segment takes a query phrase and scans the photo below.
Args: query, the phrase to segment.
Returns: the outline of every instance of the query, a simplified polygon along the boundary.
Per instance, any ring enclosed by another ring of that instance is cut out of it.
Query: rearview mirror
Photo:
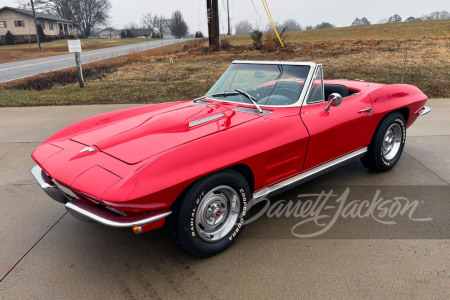
[[[335,106],[335,107],[340,105],[342,102],[342,96],[338,93],[332,93],[328,98],[329,103],[325,109],[325,111],[329,111],[331,106],[331,105]]]

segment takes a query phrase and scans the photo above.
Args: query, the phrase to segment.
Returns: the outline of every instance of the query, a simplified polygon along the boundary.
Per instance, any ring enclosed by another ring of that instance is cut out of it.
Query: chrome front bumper
[[[44,191],[48,195],[53,199],[58,202],[65,204],[66,209],[73,215],[78,218],[85,220],[92,220],[105,225],[115,227],[130,227],[141,226],[163,219],[171,214],[171,211],[161,211],[136,217],[117,216],[113,212],[109,213],[94,206],[89,205],[82,201],[67,194],[57,186],[51,178],[37,165],[32,168],[31,173]]]

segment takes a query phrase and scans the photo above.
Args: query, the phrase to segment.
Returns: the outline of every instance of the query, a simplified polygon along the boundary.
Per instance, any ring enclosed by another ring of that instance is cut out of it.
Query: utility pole
[[[208,26],[208,30],[209,46],[212,47],[213,43],[213,34],[214,36],[213,29],[212,10],[212,0],[206,0],[207,4],[207,14]]]
[[[216,0],[207,0],[208,28],[209,39],[209,43],[210,47],[214,50],[219,50],[220,48],[219,22],[219,14],[218,1]]]
[[[38,49],[41,50],[40,37],[39,39],[38,25],[35,13],[34,3],[33,0],[31,0],[31,3],[33,15],[35,21],[36,37],[38,45]]]
[[[219,50],[220,48],[220,40],[219,21],[219,9],[218,0],[212,0],[213,19],[214,35],[213,46],[214,50]]]
[[[230,20],[229,5],[229,0],[227,0],[227,6],[228,22],[228,35],[231,35],[231,31]]]

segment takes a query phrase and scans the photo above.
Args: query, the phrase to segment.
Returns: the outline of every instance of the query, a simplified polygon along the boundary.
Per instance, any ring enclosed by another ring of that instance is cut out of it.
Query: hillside
[[[231,42],[229,49],[211,53],[207,48],[206,40],[197,40],[190,43],[183,48],[169,48],[132,54],[126,57],[102,63],[100,67],[95,66],[91,68],[101,70],[88,77],[85,88],[81,89],[75,84],[62,85],[68,82],[57,81],[67,77],[74,82],[73,70],[40,76],[3,85],[0,95],[0,106],[45,105],[109,103],[152,103],[195,98],[204,94],[212,85],[234,59],[309,61],[315,61],[324,65],[325,78],[330,79],[344,78],[349,79],[359,79],[390,84],[401,82],[402,78],[404,59],[407,51],[407,66],[404,82],[418,86],[431,98],[450,96],[450,20],[375,25],[294,32],[287,33],[286,49],[272,52],[252,50],[250,36],[227,36],[222,38]],[[29,88],[31,83],[36,87],[53,87],[42,91],[30,90],[21,90]],[[170,56],[175,61],[170,64]]]

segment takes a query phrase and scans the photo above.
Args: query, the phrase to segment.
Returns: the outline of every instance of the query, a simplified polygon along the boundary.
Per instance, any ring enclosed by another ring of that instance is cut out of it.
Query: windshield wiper
[[[238,89],[235,89],[235,91],[247,97],[254,105],[257,109],[258,109],[259,113],[263,114],[263,111],[257,103],[257,100],[252,96],[246,92]]]
[[[233,95],[237,95],[240,93],[236,92],[230,91],[232,92],[222,92],[213,94],[210,96],[222,96]]]
[[[193,100],[194,104],[195,103],[198,101],[202,100],[206,98],[206,96],[201,96],[203,97],[199,97]]]

